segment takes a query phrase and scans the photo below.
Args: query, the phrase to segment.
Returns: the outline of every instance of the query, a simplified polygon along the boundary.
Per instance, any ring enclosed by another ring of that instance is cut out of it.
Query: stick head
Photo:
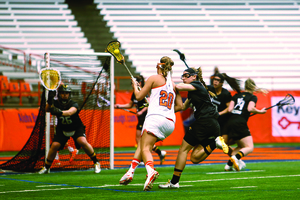
[[[110,42],[109,42],[105,50],[105,52],[109,52],[112,56],[113,55],[117,62],[121,63],[121,64],[125,63],[125,61],[124,56],[120,53],[120,49],[121,45],[119,41],[115,40]]]
[[[56,90],[59,86],[61,81],[61,76],[59,71],[55,69],[51,68],[45,68],[41,70],[39,74],[39,77],[42,84],[45,88],[52,91]]]
[[[295,103],[295,99],[294,98],[291,94],[287,94],[284,99],[278,102],[279,107],[280,106],[289,105],[293,105]]]
[[[173,49],[173,51],[177,52],[179,54],[180,60],[185,61],[185,55],[178,50],[177,49]]]

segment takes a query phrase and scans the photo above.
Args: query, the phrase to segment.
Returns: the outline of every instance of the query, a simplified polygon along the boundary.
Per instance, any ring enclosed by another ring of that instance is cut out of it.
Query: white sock
[[[154,170],[151,166],[147,165],[145,165],[145,167],[147,171],[148,175],[149,174]]]
[[[67,147],[70,153],[72,153],[74,150],[74,148],[70,146]]]
[[[59,155],[57,151],[55,158],[55,160],[59,160]]]

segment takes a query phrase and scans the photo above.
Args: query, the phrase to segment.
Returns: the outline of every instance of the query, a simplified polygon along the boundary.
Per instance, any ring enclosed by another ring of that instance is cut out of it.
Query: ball
[[[119,49],[115,49],[114,52],[114,54],[119,54],[120,53]]]

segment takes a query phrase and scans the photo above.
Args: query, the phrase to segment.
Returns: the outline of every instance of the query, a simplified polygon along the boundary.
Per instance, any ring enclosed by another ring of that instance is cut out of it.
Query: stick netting
[[[60,71],[62,79],[62,83],[67,84],[72,88],[71,98],[78,103],[80,111],[79,115],[83,123],[86,127],[86,135],[87,141],[91,144],[94,149],[98,159],[101,164],[101,168],[110,168],[110,112],[110,106],[104,101],[98,98],[110,100],[111,90],[111,85],[109,67],[111,56],[109,55],[105,56],[96,54],[83,55],[79,54],[50,54],[50,67]],[[33,172],[39,170],[45,163],[45,114],[46,116],[45,107],[46,103],[45,94],[43,94],[38,117],[35,126],[29,139],[21,151],[13,158],[4,164],[0,165],[0,169],[27,172]],[[75,148],[74,142],[71,137],[63,150],[59,151],[58,158],[52,164],[51,169],[85,169],[94,168],[92,160],[85,153],[83,149],[79,149],[78,154],[73,154],[69,151]],[[56,123],[55,117],[51,116],[50,133],[51,144],[55,129]]]

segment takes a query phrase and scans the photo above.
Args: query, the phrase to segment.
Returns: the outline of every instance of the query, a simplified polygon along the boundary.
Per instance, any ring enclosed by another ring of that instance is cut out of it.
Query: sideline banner
[[[36,121],[38,113],[38,109],[36,108],[34,109],[5,109],[0,111],[0,151],[20,151],[27,141],[31,133]]]
[[[291,106],[284,106],[281,108],[277,107],[277,106],[267,111],[267,113],[261,115],[259,114],[249,118],[248,124],[254,143],[296,143],[300,142],[300,91],[271,91],[265,96],[261,94],[256,94],[258,101],[256,106],[259,110],[264,107],[268,107],[277,103],[285,97],[288,92],[295,97],[295,104]]]

